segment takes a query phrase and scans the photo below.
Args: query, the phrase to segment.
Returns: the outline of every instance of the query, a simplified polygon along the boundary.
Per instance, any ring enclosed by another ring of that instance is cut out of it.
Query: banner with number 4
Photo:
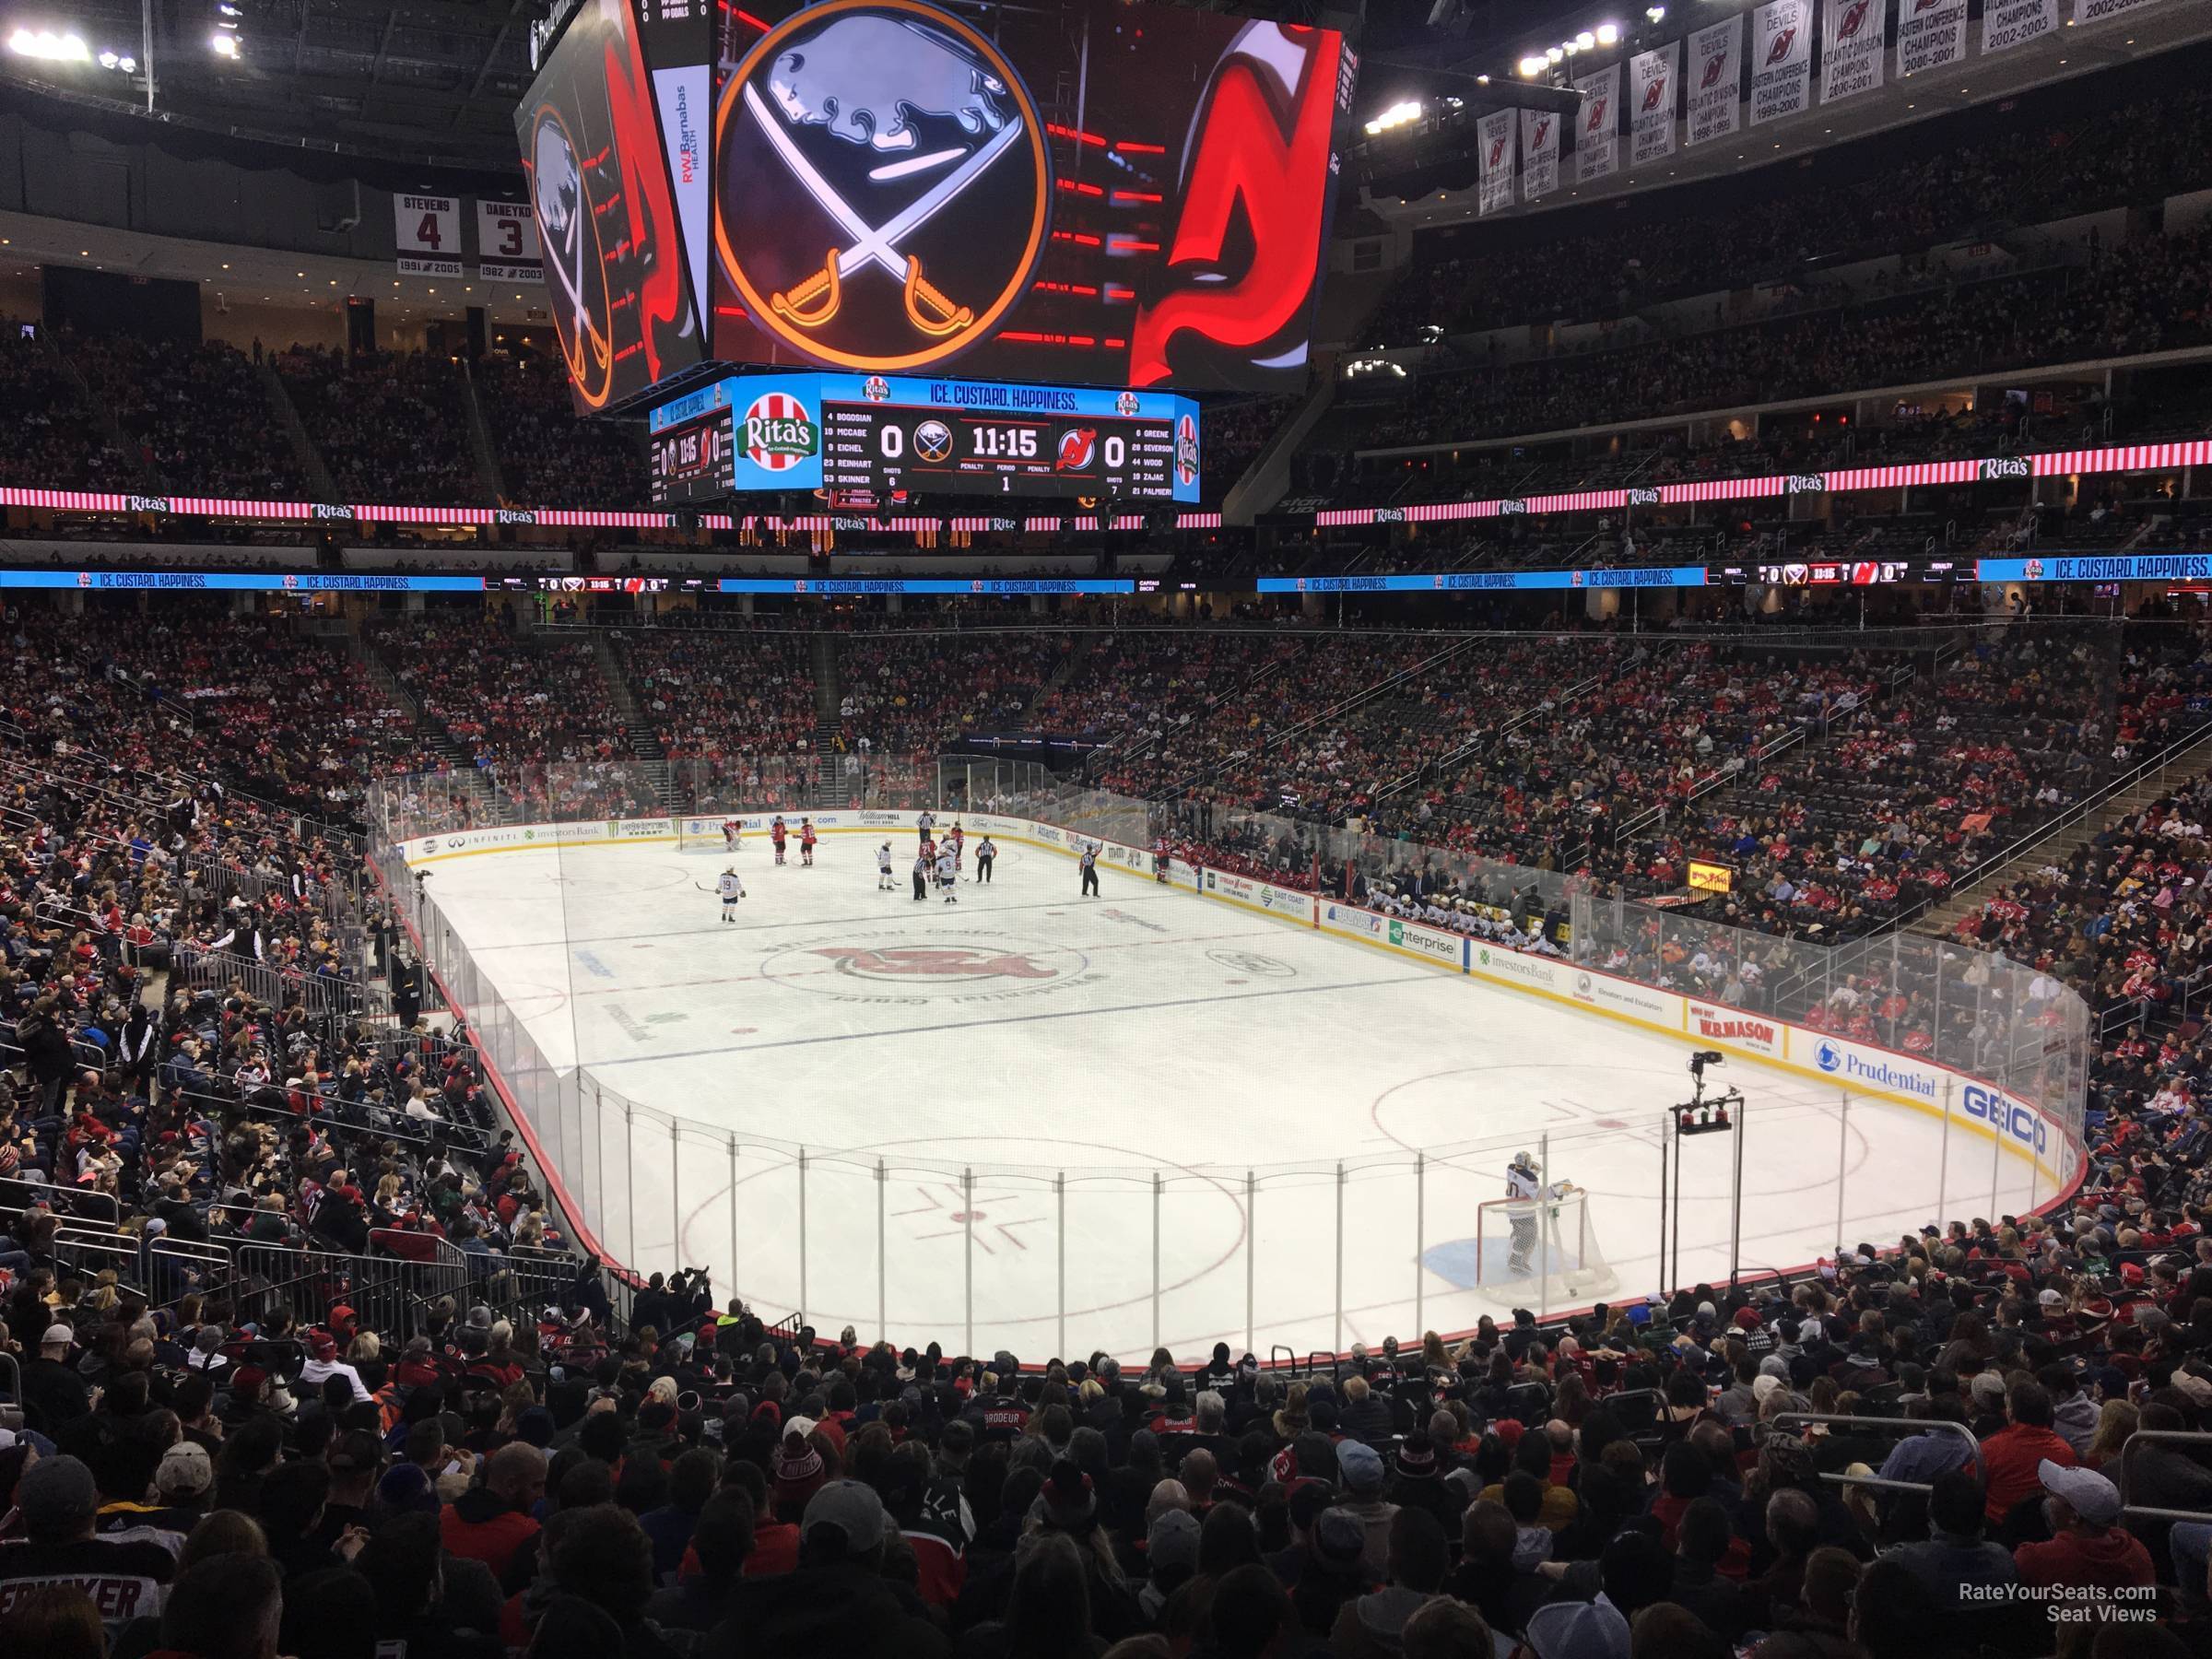
[[[395,194],[394,203],[397,268],[401,274],[459,277],[463,273],[458,198],[447,196]]]

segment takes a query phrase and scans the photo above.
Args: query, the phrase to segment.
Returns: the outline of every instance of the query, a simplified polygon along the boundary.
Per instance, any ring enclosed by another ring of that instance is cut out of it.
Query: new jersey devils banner
[[[1884,43],[1885,0],[1825,0],[1823,30],[1822,101],[1826,103],[1876,89],[1882,85]]]
[[[1900,0],[1895,66],[1900,79],[1929,70],[1941,68],[1962,60],[1966,53],[1968,0]]]
[[[1623,65],[1618,63],[1591,76],[1576,78],[1572,84],[1582,100],[1576,122],[1575,172],[1577,182],[1589,182],[1613,174],[1618,164],[1619,94]]]
[[[1664,47],[1634,56],[1630,62],[1630,166],[1639,166],[1675,154],[1675,107],[1683,41],[1676,41]]]
[[[518,137],[540,238],[547,296],[576,405],[583,412],[605,408],[703,359],[704,336],[685,262],[681,230],[650,77],[627,0],[583,0],[567,24],[516,114]]]
[[[713,354],[730,361],[818,364],[875,374],[959,364],[961,374],[1018,380],[1279,388],[1302,377],[1321,249],[1352,98],[1355,63],[1335,31],[1100,0],[1049,13],[1007,13],[984,29],[920,0],[830,0],[800,9],[735,8],[713,116]],[[1044,116],[1047,100],[1081,122]]]
[[[2053,32],[2058,29],[2058,0],[1986,0],[1983,18],[1982,53],[1987,54],[2018,47]]]
[[[1513,203],[1514,147],[1517,111],[1508,107],[1481,117],[1477,124],[1479,153],[1478,216],[1488,216],[1510,207]]]
[[[1522,191],[1524,201],[1534,201],[1555,192],[1558,186],[1560,117],[1556,112],[1524,109],[1520,114],[1520,135],[1523,170]]]
[[[2077,25],[2084,25],[2105,20],[2155,3],[2155,0],[2074,0],[2073,17]]]
[[[1737,132],[1740,83],[1740,53],[1744,26],[1739,15],[1690,35],[1686,122],[1688,145],[1697,146]]]
[[[1753,125],[1802,112],[1808,104],[1811,48],[1811,0],[1772,0],[1753,13],[1750,122]]]

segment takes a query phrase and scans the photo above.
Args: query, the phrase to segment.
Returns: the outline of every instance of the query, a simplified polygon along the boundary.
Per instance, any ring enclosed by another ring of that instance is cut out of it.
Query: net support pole
[[[1163,1195],[1164,1182],[1160,1172],[1154,1171],[1152,1177],[1151,1306],[1151,1345],[1156,1349],[1160,1346],[1161,1242]]]
[[[964,1321],[963,1348],[971,1355],[974,1349],[973,1328],[973,1193],[974,1180],[971,1168],[964,1167],[961,1176],[963,1230]]]
[[[1423,1259],[1425,1249],[1425,1188],[1426,1160],[1424,1152],[1417,1150],[1416,1163],[1415,1249],[1414,1254],[1415,1288],[1415,1331],[1425,1334],[1425,1272]]]
[[[798,1196],[799,1235],[798,1243],[800,1324],[804,1325],[808,1295],[807,1273],[808,1262],[807,1228],[808,1167],[809,1159],[806,1149],[802,1145],[798,1156]]]
[[[1245,1353],[1253,1354],[1256,1325],[1254,1312],[1256,1230],[1256,1179],[1253,1171],[1248,1169],[1245,1179],[1246,1226],[1245,1247],[1245,1289],[1246,1295]]]
[[[875,1171],[877,1194],[877,1213],[878,1294],[877,1335],[880,1340],[888,1332],[888,1256],[886,1215],[888,1184],[888,1170],[882,1159],[877,1159]]]
[[[1992,1158],[1992,1186],[1988,1218],[1994,1224],[1999,1216],[2002,1167],[2003,1125],[1999,1123],[1991,1124]]]
[[[1557,1237],[1556,1206],[1546,1216],[1547,1207],[1552,1206],[1548,1160],[1548,1133],[1540,1137],[1538,1197],[1539,1234],[1538,1241],[1539,1261],[1539,1321],[1548,1318],[1549,1273],[1546,1271],[1551,1241]]]
[[[1845,1220],[1850,1096],[1848,1090],[1840,1090],[1839,1153],[1836,1175],[1837,1200],[1836,1204],[1835,1247],[1840,1255],[1841,1252]]]
[[[1343,1352],[1344,1293],[1344,1215],[1346,1175],[1344,1165],[1340,1159],[1335,1166],[1335,1269],[1333,1356]]]
[[[635,1151],[633,1139],[634,1113],[632,1106],[626,1100],[623,1105],[625,1187],[627,1195],[625,1227],[627,1265],[634,1273],[637,1266],[636,1227]]]
[[[1663,1113],[1662,1131],[1658,1138],[1660,1176],[1659,1188],[1659,1232],[1657,1267],[1658,1285],[1663,1294],[1670,1295],[1673,1288],[1668,1277],[1667,1248],[1668,1232],[1670,1147],[1674,1132],[1674,1120],[1672,1112]]]
[[[1731,1204],[1731,1230],[1729,1261],[1729,1286],[1732,1292],[1737,1288],[1740,1275],[1740,1252],[1747,1124],[1747,1107],[1739,1102],[1736,1110]]]
[[[1935,1216],[1939,1226],[1943,1223],[1947,1201],[1947,1162],[1952,1123],[1952,1111],[1955,1079],[1947,1074],[1944,1088],[1941,1138],[1939,1145],[1939,1162],[1938,1183],[1936,1196]]]
[[[1056,1231],[1055,1237],[1056,1257],[1056,1352],[1065,1359],[1066,1352],[1065,1331],[1066,1301],[1065,1279],[1066,1207],[1065,1173],[1055,1171]]]

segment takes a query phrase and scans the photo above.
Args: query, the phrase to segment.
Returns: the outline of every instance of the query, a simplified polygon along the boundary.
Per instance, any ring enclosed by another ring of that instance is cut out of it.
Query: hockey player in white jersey
[[[878,890],[895,890],[891,843],[887,841],[880,845],[877,854],[879,877]]]
[[[1506,1173],[1508,1200],[1558,1199],[1576,1190],[1571,1182],[1559,1182],[1546,1186],[1541,1182],[1535,1159],[1524,1149],[1514,1156]],[[1541,1206],[1532,1202],[1529,1208],[1512,1213],[1509,1271],[1523,1277],[1532,1271],[1532,1259],[1538,1246],[1538,1233]]]
[[[719,878],[717,888],[722,906],[721,922],[725,924],[734,924],[734,907],[746,896],[741,879],[733,867],[727,867]]]
[[[949,838],[938,850],[935,865],[936,882],[943,891],[945,903],[958,903],[957,890],[958,870],[957,856]]]

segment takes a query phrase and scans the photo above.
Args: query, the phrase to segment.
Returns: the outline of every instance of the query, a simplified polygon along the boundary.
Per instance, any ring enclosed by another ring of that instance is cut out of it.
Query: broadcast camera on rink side
[[[1717,1050],[1695,1051],[1687,1063],[1693,1080],[1692,1100],[1676,1107],[1677,1130],[1681,1136],[1732,1131],[1735,1125],[1730,1109],[1740,1109],[1745,1101],[1741,1090],[1732,1086],[1707,1099],[1705,1073],[1707,1066],[1725,1065],[1727,1057]]]

